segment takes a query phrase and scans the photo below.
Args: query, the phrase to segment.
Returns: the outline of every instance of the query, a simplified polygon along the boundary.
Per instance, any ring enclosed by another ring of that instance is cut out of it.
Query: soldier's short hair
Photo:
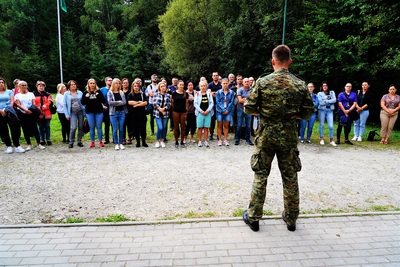
[[[272,52],[272,58],[279,62],[287,62],[289,61],[291,56],[291,52],[290,48],[286,45],[278,45]]]

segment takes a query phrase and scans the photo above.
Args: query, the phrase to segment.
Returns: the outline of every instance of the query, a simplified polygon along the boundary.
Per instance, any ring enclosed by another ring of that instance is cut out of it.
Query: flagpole
[[[282,44],[286,43],[285,42],[285,38],[286,24],[287,6],[287,0],[285,0],[284,7],[284,11],[283,26],[282,40]]]
[[[59,0],[57,0],[57,8],[58,24],[58,28],[59,46],[59,53],[60,71],[60,75],[61,83],[63,83],[63,75],[62,60],[62,56],[61,39],[61,31],[60,14],[60,5]]]

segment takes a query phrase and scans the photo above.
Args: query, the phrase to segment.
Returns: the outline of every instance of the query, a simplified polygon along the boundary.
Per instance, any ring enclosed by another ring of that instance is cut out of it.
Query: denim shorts
[[[209,113],[206,115],[200,114],[200,112],[197,116],[196,120],[196,124],[197,128],[209,128],[211,124],[211,114]]]
[[[216,119],[218,122],[222,121],[226,122],[230,122],[231,120],[231,116],[232,118],[230,111],[228,114],[224,114],[217,112],[216,113]]]

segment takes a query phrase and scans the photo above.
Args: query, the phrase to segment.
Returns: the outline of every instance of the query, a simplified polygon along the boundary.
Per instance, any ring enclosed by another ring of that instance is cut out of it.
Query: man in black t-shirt
[[[212,79],[213,81],[209,83],[207,89],[209,89],[211,91],[213,98],[214,104],[216,101],[216,92],[223,87],[219,81],[219,76],[218,72],[213,72],[212,77]],[[214,113],[211,119],[210,134],[209,140],[213,140],[213,135],[215,126],[216,118],[216,105],[214,105]]]

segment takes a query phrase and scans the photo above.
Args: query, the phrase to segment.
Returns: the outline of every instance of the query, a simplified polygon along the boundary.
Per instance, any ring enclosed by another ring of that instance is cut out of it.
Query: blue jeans
[[[50,141],[50,120],[42,119],[38,119],[37,121],[38,129],[39,127],[40,140],[43,141]]]
[[[124,128],[125,116],[125,112],[123,111],[116,112],[114,113],[114,115],[110,115],[110,121],[112,126],[112,130],[113,140],[114,144],[122,144],[122,142],[124,135]]]
[[[82,142],[82,138],[84,134],[83,131],[83,122],[84,118],[82,110],[77,113],[72,113],[71,111],[70,118],[70,124],[71,126],[69,136],[70,144],[72,144],[74,143],[76,130],[78,127],[78,142]]]
[[[319,130],[320,138],[323,138],[324,128],[324,124],[326,119],[328,126],[330,139],[333,139],[334,134],[333,119],[333,110],[323,110],[319,109],[318,114],[320,126],[319,125]]]
[[[95,136],[95,128],[97,129],[98,139],[100,142],[102,139],[102,127],[103,113],[87,113],[86,116],[87,119],[89,124],[90,130],[90,138],[92,142],[94,142]]]
[[[250,114],[245,114],[244,111],[245,110],[237,109],[237,126],[235,139],[238,140],[240,140],[241,134],[241,130],[243,122],[243,118],[244,119],[245,133],[245,137],[246,141],[250,140],[250,131],[251,119],[252,115]]]
[[[354,121],[354,136],[358,137],[362,137],[364,133],[367,119],[369,115],[369,110],[364,110],[359,113],[361,119]]]
[[[312,133],[313,126],[315,122],[316,118],[316,113],[313,113],[310,118],[309,120],[304,120],[302,119],[300,123],[300,139],[303,140],[304,140],[304,135],[306,127],[307,127],[307,136],[306,140],[309,141]]]
[[[156,136],[157,140],[165,139],[167,131],[167,127],[168,117],[164,117],[162,118],[155,118],[156,120],[157,128],[157,132]]]

